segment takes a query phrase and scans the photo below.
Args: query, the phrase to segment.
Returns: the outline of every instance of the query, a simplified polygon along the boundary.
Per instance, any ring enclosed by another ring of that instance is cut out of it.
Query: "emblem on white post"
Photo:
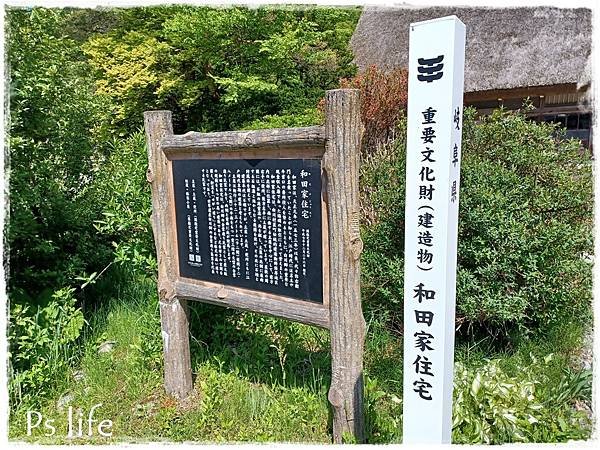
[[[456,276],[457,230],[459,196],[465,45],[465,25],[455,16],[410,24],[408,103],[408,125],[406,169],[404,316],[404,372],[403,443],[450,443],[452,427],[452,405]]]

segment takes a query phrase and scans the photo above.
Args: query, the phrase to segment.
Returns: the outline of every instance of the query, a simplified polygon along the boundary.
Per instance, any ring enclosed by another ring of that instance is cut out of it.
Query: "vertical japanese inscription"
[[[462,110],[465,26],[454,16],[411,24],[409,58],[408,128],[407,138],[404,305],[405,316],[404,371],[404,403],[403,442],[408,443],[449,443],[451,438],[456,264]]]
[[[282,295],[304,300],[322,303],[321,178],[320,160],[312,159],[248,160],[223,159],[219,160],[198,159],[194,160],[173,160],[173,167],[180,276],[214,282]]]

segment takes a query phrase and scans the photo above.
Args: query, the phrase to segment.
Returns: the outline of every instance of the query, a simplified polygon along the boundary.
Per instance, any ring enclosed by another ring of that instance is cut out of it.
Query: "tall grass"
[[[65,381],[38,410],[46,417],[57,419],[57,434],[52,437],[43,437],[43,430],[35,430],[31,437],[26,436],[26,407],[17,408],[11,412],[10,437],[15,439],[48,443],[73,443],[66,437],[66,418],[69,405],[86,412],[94,405],[102,403],[96,415],[113,420],[113,437],[75,439],[80,443],[99,443],[161,440],[211,442],[330,442],[331,414],[327,399],[330,377],[329,337],[326,331],[281,320],[200,304],[191,304],[191,341],[195,392],[186,402],[178,403],[164,394],[162,383],[162,343],[155,281],[147,278],[114,272],[95,288],[101,302],[88,305],[87,316],[91,318],[80,343],[81,355],[77,362],[57,376]],[[456,348],[457,364],[454,413],[456,420],[453,438],[455,442],[477,442],[560,441],[589,437],[590,421],[574,407],[590,400],[591,380],[590,375],[573,364],[574,349],[580,345],[583,329],[572,323],[538,340],[523,340],[511,350],[488,341],[462,340]],[[365,408],[368,443],[400,443],[402,438],[402,335],[390,326],[383,316],[368,314],[365,353]],[[520,395],[521,386],[535,386],[535,403],[524,400]],[[496,410],[513,415],[519,422],[515,432],[510,432],[511,421],[490,411]],[[98,354],[99,347],[107,341],[114,342],[113,351]],[[475,378],[485,388],[473,394],[472,388]],[[498,386],[514,385],[504,397]],[[533,404],[543,404],[543,410],[531,409]],[[59,407],[56,403],[61,399],[65,404]]]

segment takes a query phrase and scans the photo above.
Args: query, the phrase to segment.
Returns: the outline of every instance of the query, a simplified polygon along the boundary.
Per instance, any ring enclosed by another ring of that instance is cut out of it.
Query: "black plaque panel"
[[[173,160],[173,172],[180,276],[256,290],[319,303],[323,302],[322,281],[321,169],[319,159],[256,159],[250,160],[228,159]]]

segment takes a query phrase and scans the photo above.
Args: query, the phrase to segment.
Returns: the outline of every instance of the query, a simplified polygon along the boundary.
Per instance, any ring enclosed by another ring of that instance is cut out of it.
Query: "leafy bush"
[[[495,444],[511,442],[562,442],[572,439],[585,439],[589,437],[591,430],[590,420],[583,412],[575,410],[573,400],[591,395],[586,391],[591,382],[591,372],[566,372],[561,384],[550,383],[547,374],[554,355],[550,354],[542,360],[532,356],[528,364],[518,367],[514,374],[509,373],[503,366],[501,359],[491,360],[475,371],[469,371],[460,363],[456,363],[453,415],[453,443],[476,443]]]
[[[145,147],[145,134],[140,130],[126,139],[112,141],[111,153],[93,187],[97,199],[103,206],[102,218],[95,221],[97,231],[113,242],[115,262],[127,265],[128,269],[153,276],[157,267],[153,237],[150,218],[152,209],[150,186],[146,179],[147,155]]]
[[[8,131],[10,219],[7,224],[7,243],[10,250],[9,290],[23,289],[33,296],[45,289],[67,286],[79,275],[102,264],[110,255],[110,249],[94,239],[93,219],[102,207],[88,195],[88,189],[104,152],[101,122],[103,103],[92,95],[93,85],[89,68],[76,44],[62,33],[67,12],[36,8],[27,10],[7,9],[8,46],[7,50],[10,78],[10,123]]]
[[[305,127],[324,123],[324,114],[319,108],[314,108],[292,114],[269,115],[262,117],[264,118],[254,120],[244,127],[246,129],[259,129],[276,128],[299,127]]]
[[[97,95],[106,97],[112,101],[114,114],[111,119],[113,128],[116,124],[123,124],[121,135],[126,135],[125,130],[133,130],[135,126],[139,126],[145,109],[156,109],[158,104],[155,92],[159,83],[158,71],[163,64],[169,49],[168,45],[159,41],[153,36],[149,36],[137,31],[131,31],[117,40],[104,35],[92,38],[84,46],[84,50],[93,65],[97,70],[108,75],[103,78],[96,79]]]
[[[375,150],[379,146],[395,136],[396,126],[402,114],[406,110],[408,85],[408,73],[406,69],[401,68],[385,71],[374,65],[369,67],[362,73],[352,78],[341,80],[341,88],[359,88],[361,95],[361,118],[365,127],[362,145],[363,155]]]
[[[64,380],[62,374],[73,358],[74,352],[70,346],[79,336],[84,324],[83,312],[75,306],[74,289],[66,288],[52,293],[47,293],[36,300],[39,304],[28,298],[11,303],[10,312],[11,324],[8,337],[10,355],[9,390],[12,407],[16,407],[23,402],[40,402],[56,385],[58,380]]]
[[[475,123],[474,110],[465,110],[459,222],[457,290],[457,319],[459,324],[479,325],[495,336],[512,330],[524,333],[549,327],[561,321],[586,322],[590,316],[591,286],[591,265],[583,256],[592,253],[592,189],[591,160],[588,154],[580,151],[578,142],[556,137],[555,126],[530,121],[522,114],[499,110]],[[365,244],[363,259],[363,297],[368,309],[389,311],[394,323],[401,324],[403,289],[405,139],[401,137],[363,160],[361,179],[362,208],[366,218],[363,233]]]
[[[315,107],[325,89],[335,87],[339,79],[354,74],[348,43],[361,10],[326,8],[302,9],[264,7],[252,9],[239,8],[178,7],[117,9],[121,25],[108,32],[91,37],[85,45],[85,51],[96,70],[98,93],[109,98],[114,106],[113,126],[125,134],[140,125],[143,110],[155,108],[171,109],[174,113],[175,130],[217,130],[243,128],[253,121],[279,115],[289,116]],[[149,17],[147,26],[140,25]]]
[[[471,116],[465,128],[465,167],[462,180],[461,214],[458,289],[460,293],[462,314],[466,320],[495,324],[511,322],[526,329],[536,325],[549,325],[571,319],[581,322],[589,317],[591,296],[591,265],[584,257],[592,252],[592,179],[590,154],[580,152],[578,141],[555,138],[555,126],[530,122],[522,115],[496,111],[492,116],[484,118],[480,124],[475,125]]]
[[[103,144],[106,130],[101,126],[104,103],[93,95],[93,79],[76,43],[63,32],[69,12],[39,8],[7,9],[7,55],[10,79],[10,123],[8,131],[10,219],[7,223],[6,241],[10,257],[8,287],[10,306],[9,338],[11,365],[9,390],[12,408],[22,402],[39,401],[65,380],[63,372],[76,354],[72,344],[78,337],[84,324],[83,312],[78,307],[72,285],[85,274],[105,265],[111,258],[110,246],[97,237],[92,222],[102,208],[90,194],[90,187],[106,149]]]

